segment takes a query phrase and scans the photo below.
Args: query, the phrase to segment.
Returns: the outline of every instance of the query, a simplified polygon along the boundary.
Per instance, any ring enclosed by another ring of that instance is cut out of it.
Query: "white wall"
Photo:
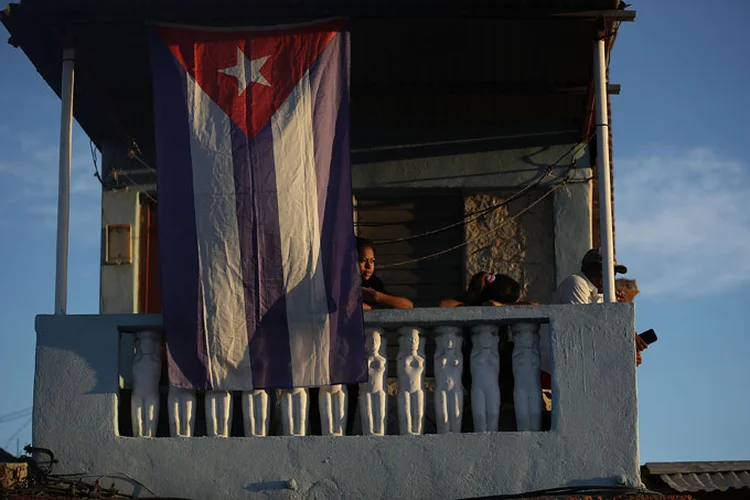
[[[411,436],[362,437],[174,438],[131,439],[117,436],[118,366],[119,337],[122,331],[160,326],[161,318],[155,315],[39,316],[36,321],[37,341],[33,435],[34,445],[51,449],[60,461],[56,473],[116,474],[126,473],[160,495],[193,498],[247,498],[254,493],[267,498],[459,498],[586,484],[639,484],[639,478],[633,309],[631,304],[606,304],[602,305],[392,310],[366,312],[366,323],[388,327],[406,324],[428,325],[443,324],[466,325],[482,321],[505,323],[521,318],[548,318],[552,333],[554,406],[551,431]],[[117,486],[126,493],[144,490],[130,481],[117,481]]]

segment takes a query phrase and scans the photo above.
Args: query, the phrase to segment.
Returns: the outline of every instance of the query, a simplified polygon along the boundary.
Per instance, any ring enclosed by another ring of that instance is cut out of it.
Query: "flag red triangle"
[[[255,137],[289,96],[295,87],[343,25],[343,21],[331,21],[288,28],[274,28],[259,30],[225,30],[156,26],[155,30],[187,72],[207,95],[251,138]]]

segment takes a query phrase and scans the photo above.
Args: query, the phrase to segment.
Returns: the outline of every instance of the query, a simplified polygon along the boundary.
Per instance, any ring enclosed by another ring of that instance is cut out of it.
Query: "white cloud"
[[[750,260],[747,255],[750,244],[750,177],[747,166],[738,161],[724,158],[709,149],[697,148],[678,153],[654,155],[642,158],[618,159],[615,168],[616,233],[618,258],[629,266],[632,277],[638,279],[643,295],[668,294],[682,296],[696,296],[725,292],[750,282]]]
[[[50,135],[37,134],[0,126],[0,149],[4,155],[0,161],[0,191],[3,195],[0,200],[0,224],[8,226],[11,220],[22,221],[22,225],[32,231],[43,230],[44,234],[55,233],[57,224],[58,170],[58,156],[57,139]],[[100,214],[101,186],[93,175],[93,166],[87,137],[81,133],[74,135],[71,175],[70,240],[88,246],[97,246],[100,241]]]

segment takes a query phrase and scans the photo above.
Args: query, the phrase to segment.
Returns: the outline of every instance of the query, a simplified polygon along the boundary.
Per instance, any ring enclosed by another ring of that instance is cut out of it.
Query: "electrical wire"
[[[655,497],[665,497],[662,493],[643,488],[639,488],[624,486],[593,485],[591,486],[582,486],[566,487],[538,490],[515,494],[508,494],[487,496],[475,498],[471,500],[514,500],[532,498],[555,498],[575,496],[613,496],[620,497],[648,495]]]
[[[507,198],[496,204],[467,214],[459,221],[431,230],[401,238],[382,240],[376,240],[372,243],[378,245],[404,242],[440,233],[448,230],[477,220],[499,209],[520,198],[530,191],[539,186],[554,170],[563,160],[580,147],[582,143],[576,143],[562,154],[557,160],[548,166],[542,174],[535,179]],[[409,221],[383,223],[382,226],[393,225],[400,225]],[[573,161],[569,166],[565,176],[567,176],[575,162]]]
[[[121,175],[124,176],[137,191],[144,194],[147,198],[153,202],[153,203],[158,204],[158,202],[149,192],[136,182],[132,178],[126,171],[121,170],[115,171],[117,176]]]
[[[396,267],[429,259],[454,251],[466,246],[472,242],[490,235],[498,231],[506,225],[515,220],[535,206],[553,192],[568,184],[568,182],[563,182],[551,188],[536,200],[511,217],[505,220],[494,228],[480,235],[475,236],[449,248],[424,256],[390,264],[379,265],[379,268],[384,269]],[[472,253],[482,250],[483,248]]]
[[[4,447],[4,448],[8,448],[8,447],[16,437],[20,435],[27,426],[31,424],[32,420],[32,416],[29,416],[25,422],[8,438]]]
[[[33,407],[29,407],[18,410],[1,415],[0,416],[0,424],[6,423],[26,417],[32,412]]]
[[[98,161],[96,153],[96,147],[93,141],[90,138],[90,148],[94,170],[94,176],[105,189],[111,189],[105,182],[102,177],[98,167]]]

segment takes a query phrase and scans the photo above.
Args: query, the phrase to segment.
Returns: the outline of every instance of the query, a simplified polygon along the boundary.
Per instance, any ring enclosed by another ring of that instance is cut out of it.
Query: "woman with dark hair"
[[[359,258],[359,268],[362,280],[363,306],[365,310],[381,308],[387,308],[406,309],[413,308],[413,302],[406,298],[388,294],[386,293],[383,281],[375,275],[375,253],[373,244],[369,241],[361,238],[357,238],[357,247]]]
[[[474,306],[479,305],[494,305],[513,304],[518,303],[520,296],[521,289],[519,284],[507,275],[499,274],[493,274],[485,272],[479,272],[473,275],[466,290],[454,298],[443,299],[440,303],[440,307]]]

